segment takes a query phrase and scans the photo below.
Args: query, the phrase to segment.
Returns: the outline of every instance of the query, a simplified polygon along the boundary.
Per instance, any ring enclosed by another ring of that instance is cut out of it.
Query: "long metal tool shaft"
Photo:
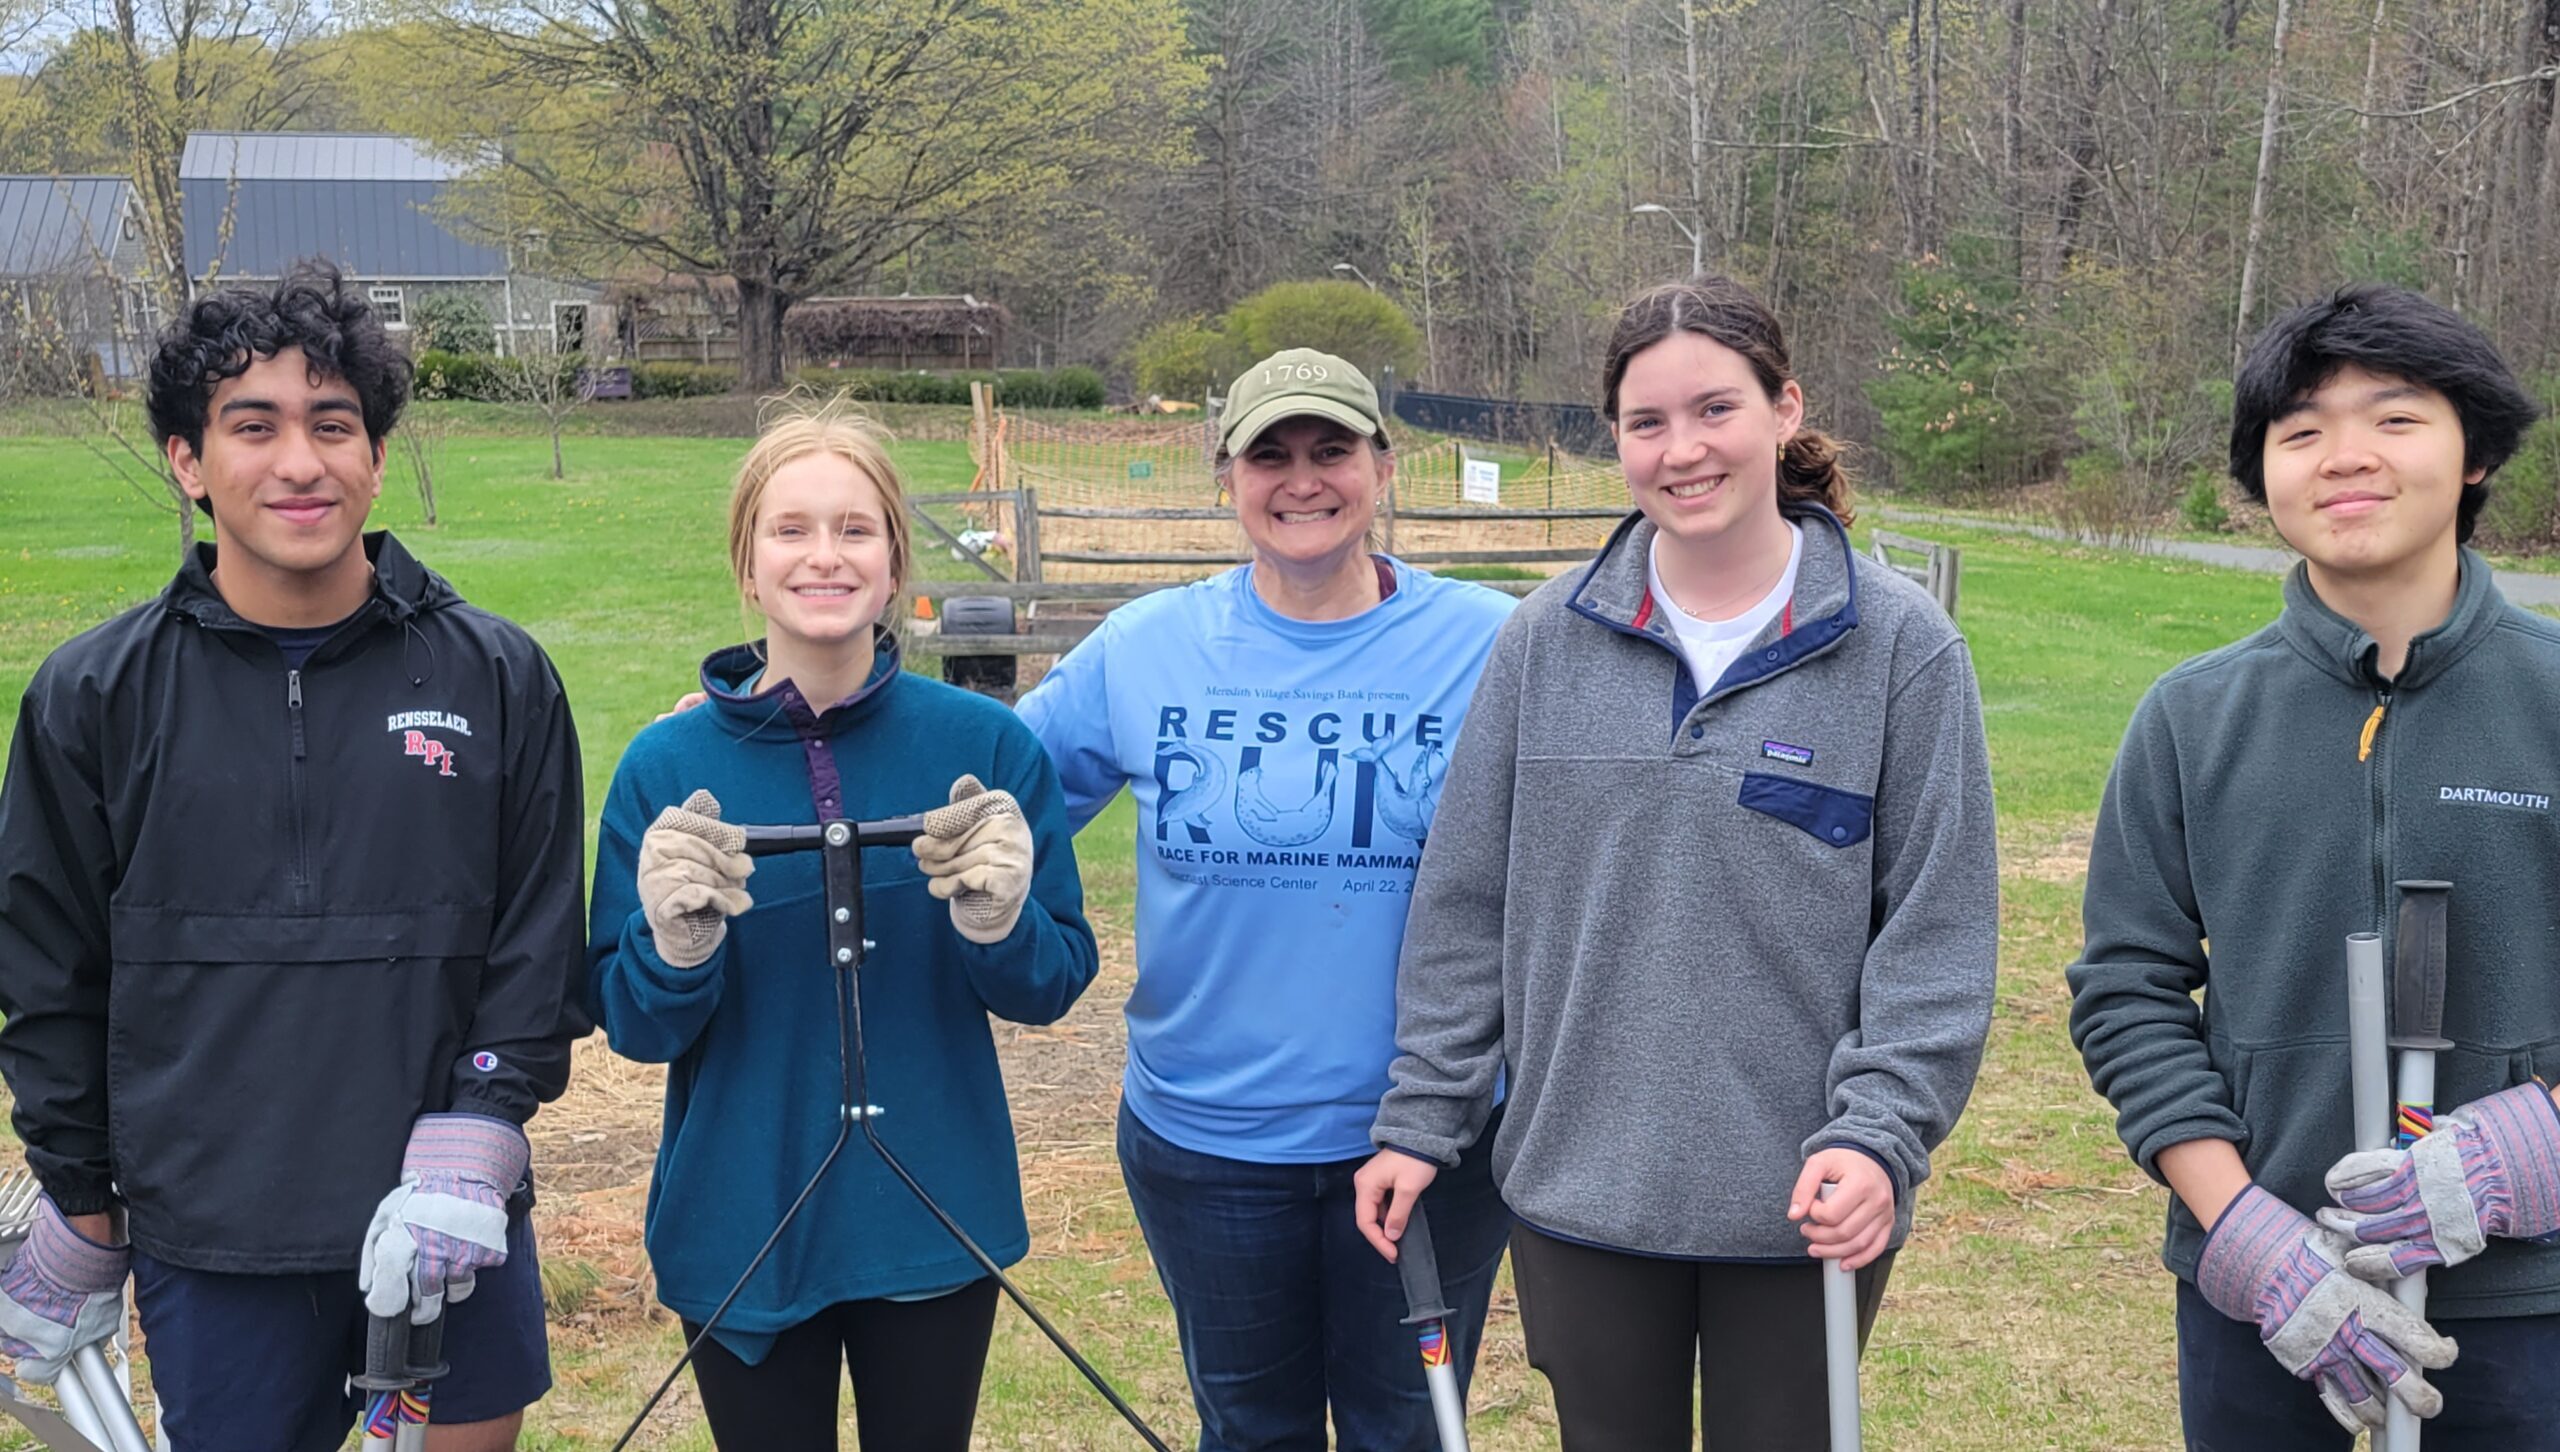
[[[2396,884],[2400,895],[2392,973],[2390,1046],[2397,1051],[2396,1143],[2404,1149],[2433,1128],[2436,1054],[2453,1045],[2441,1036],[2447,969],[2447,924],[2452,883],[2437,881],[2403,881]],[[2386,1405],[2386,1452],[2420,1452],[2421,1421],[2395,1396]],[[2422,1269],[2394,1285],[2394,1298],[2418,1315],[2425,1315],[2426,1277]]]
[[[2353,1144],[2360,1151],[2388,1148],[2393,1140],[2393,1092],[2389,1064],[2385,958],[2380,934],[2371,931],[2347,935],[2346,952]],[[2373,1452],[2396,1452],[2388,1426],[2373,1433]]]
[[[1463,1397],[1458,1381],[1456,1347],[1448,1325],[1453,1310],[1447,1305],[1425,1207],[1417,1200],[1397,1244],[1397,1267],[1409,1311],[1402,1323],[1416,1330],[1426,1384],[1432,1401],[1441,1452],[1469,1452]]]
[[[1862,1452],[1862,1421],[1855,1275],[1840,1258],[1826,1258],[1821,1262],[1831,1452]],[[1817,1199],[1829,1200],[1837,1186],[1827,1181],[1818,1188]]]
[[[834,1143],[733,1287],[614,1444],[614,1452],[627,1446],[741,1293],[834,1164],[854,1125],[885,1166],[1154,1452],[1171,1450],[1139,1413],[1039,1310],[954,1218],[939,1205],[880,1138],[875,1121],[882,1110],[869,1102],[859,977],[866,956],[875,945],[863,936],[860,848],[904,846],[925,833],[921,814],[868,821],[838,820],[812,826],[747,826],[744,852],[760,857],[814,850],[821,853],[827,922],[828,956],[836,991],[840,1081],[839,1130]]]

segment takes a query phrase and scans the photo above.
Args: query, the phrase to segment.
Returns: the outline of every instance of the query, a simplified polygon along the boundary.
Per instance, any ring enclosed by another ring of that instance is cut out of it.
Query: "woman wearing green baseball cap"
[[[1351,1177],[1372,1151],[1368,1129],[1394,1057],[1395,973],[1416,866],[1436,810],[1443,768],[1510,597],[1412,569],[1370,546],[1395,465],[1375,387],[1345,359],[1296,348],[1254,363],[1229,388],[1216,467],[1252,553],[1249,563],[1186,588],[1162,590],[1116,610],[1019,704],[1053,758],[1079,827],[1127,788],[1137,802],[1137,981],[1127,1006],[1129,1050],[1118,1142],[1124,1178],[1176,1318],[1207,1451],[1325,1446],[1327,1422],[1348,1452],[1422,1452],[1435,1444],[1432,1414],[1397,1275],[1355,1232]],[[1470,1368],[1510,1220],[1491,1184],[1488,1135],[1434,1187],[1431,1204],[1462,1375]]]

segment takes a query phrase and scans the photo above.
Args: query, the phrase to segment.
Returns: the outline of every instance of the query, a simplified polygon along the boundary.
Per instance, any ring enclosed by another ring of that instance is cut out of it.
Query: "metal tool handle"
[[[1421,1357],[1442,1452],[1470,1452],[1464,1424],[1464,1404],[1457,1378],[1454,1338],[1447,1324],[1452,1312],[1446,1301],[1427,1215],[1423,1205],[1417,1201],[1397,1242],[1396,1264],[1409,1311],[1402,1323],[1417,1328]]]
[[[102,1445],[109,1452],[152,1452],[122,1385],[108,1365],[101,1346],[94,1344],[77,1349],[60,1381],[77,1381],[85,1388],[97,1423],[104,1436]]]
[[[1401,1324],[1414,1325],[1445,1319],[1452,1311],[1446,1304],[1426,1210],[1418,1201],[1413,1207],[1404,1230],[1396,1244],[1398,1255],[1396,1264],[1409,1311]]]
[[[746,853],[752,857],[821,850],[826,844],[826,832],[832,824],[744,827]],[[848,822],[858,846],[904,846],[925,834],[923,815],[919,814],[874,820]]]
[[[2441,1051],[2455,1047],[2440,1035],[2447,976],[2450,881],[2412,880],[2395,883],[2399,895],[2392,975],[2390,1048]]]
[[[2418,1126],[2432,1122],[2435,1093],[2435,1051],[2423,1048],[2410,1048],[2400,1051],[2397,1095],[2398,1141],[2404,1148],[2425,1131]],[[2387,1399],[2385,1430],[2380,1452],[2420,1452],[2423,1421],[2397,1397]],[[2428,1273],[2422,1268],[2392,1284],[2393,1299],[2419,1317],[2426,1315]]]
[[[2384,959],[2381,935],[2364,931],[2346,936],[2348,1013],[2354,1145],[2359,1151],[2388,1148],[2392,1137],[2392,1086],[2390,1081]]]
[[[351,1380],[354,1387],[367,1391],[398,1391],[413,1385],[415,1380],[409,1374],[411,1324],[405,1311],[391,1316],[370,1315],[368,1319],[363,1370]]]
[[[2433,1127],[2436,1052],[2453,1046],[2441,1033],[2447,978],[2450,881],[2399,881],[2395,947],[2391,966],[2390,1047],[2398,1051],[2394,1142],[2405,1148]],[[2387,1400],[2383,1447],[2388,1452],[2419,1452],[2422,1421],[2396,1397]],[[2426,1281],[2424,1271],[2403,1278],[2392,1288],[2395,1299],[2415,1315],[2425,1315]]]
[[[1862,1452],[1862,1418],[1860,1402],[1858,1324],[1855,1275],[1840,1258],[1824,1258],[1822,1264],[1826,1372],[1832,1452]],[[1818,1187],[1817,1199],[1830,1200],[1838,1185],[1826,1181]]]
[[[80,1436],[102,1452],[114,1452],[101,1409],[90,1393],[85,1379],[75,1367],[66,1365],[56,1378],[54,1388],[64,1419]]]

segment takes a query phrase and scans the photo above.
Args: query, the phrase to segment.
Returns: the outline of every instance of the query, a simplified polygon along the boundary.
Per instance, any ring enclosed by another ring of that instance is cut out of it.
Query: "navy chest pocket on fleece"
[[[1793,825],[1824,844],[1844,849],[1866,840],[1872,832],[1874,798],[1795,779],[1762,773],[1746,773],[1741,780],[1738,804]]]

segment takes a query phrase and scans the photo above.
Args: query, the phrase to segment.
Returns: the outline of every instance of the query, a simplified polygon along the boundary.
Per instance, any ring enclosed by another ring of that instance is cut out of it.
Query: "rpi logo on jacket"
[[[1330,708],[1309,713],[1282,708],[1258,711],[1248,724],[1238,708],[1214,708],[1195,720],[1195,708],[1169,704],[1158,708],[1154,772],[1159,802],[1152,837],[1167,860],[1217,864],[1310,867],[1411,866],[1409,861],[1374,863],[1347,859],[1373,848],[1419,847],[1427,837],[1446,760],[1447,725],[1438,714]],[[1323,842],[1349,851],[1300,851]]]

